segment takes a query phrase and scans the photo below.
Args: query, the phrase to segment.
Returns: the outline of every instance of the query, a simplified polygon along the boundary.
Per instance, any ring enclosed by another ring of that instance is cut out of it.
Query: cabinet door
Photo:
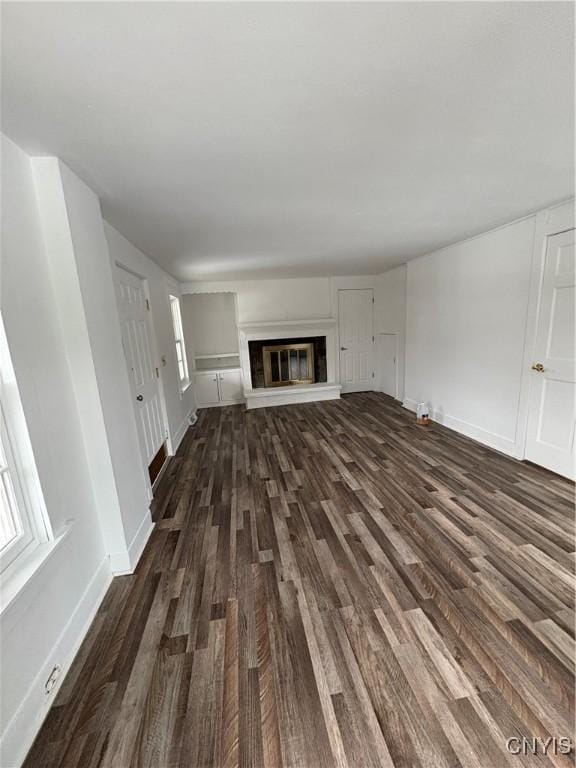
[[[214,373],[196,373],[194,376],[194,390],[197,402],[199,407],[218,404],[219,400],[218,374]]]
[[[241,371],[239,370],[226,371],[219,374],[220,393],[220,398],[222,402],[237,402],[243,400],[243,392]]]

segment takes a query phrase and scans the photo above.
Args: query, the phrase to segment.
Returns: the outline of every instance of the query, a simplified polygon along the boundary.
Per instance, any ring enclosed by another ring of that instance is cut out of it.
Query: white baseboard
[[[402,401],[402,406],[406,409],[411,411],[415,413],[417,409],[417,402],[406,398]]]
[[[183,421],[174,434],[171,441],[172,455],[175,455],[185,435],[190,424],[190,420],[192,416],[196,413],[196,408],[193,408]]]
[[[70,666],[86,635],[112,580],[109,559],[106,557],[98,568],[81,597],[75,609],[25,696],[17,711],[4,729],[0,751],[2,768],[18,768],[23,762],[50,708]],[[47,679],[55,665],[59,665],[61,669],[60,676],[50,694],[45,693],[44,686]]]
[[[198,409],[217,408],[221,408],[226,407],[232,405],[245,405],[245,400],[243,397],[242,399],[232,400],[222,402],[206,404],[200,404]]]
[[[148,540],[155,526],[151,519],[148,509],[127,550],[123,552],[111,553],[110,558],[111,570],[114,576],[132,574],[136,567]]]
[[[153,523],[149,511],[143,520],[130,545],[128,550],[132,573],[134,571],[138,563],[146,545],[155,527],[155,523]]]
[[[197,423],[197,408],[193,408],[175,433],[176,441],[168,440],[168,451],[164,463],[151,486],[150,501],[151,501],[158,486],[170,462],[170,457],[175,455],[189,427]]]
[[[126,551],[110,553],[109,558],[112,575],[123,575],[131,573],[131,568],[129,555],[127,549]]]
[[[488,431],[483,428],[465,421],[430,408],[430,419],[487,446],[513,457],[517,459],[517,447],[515,441],[493,432]],[[415,412],[417,408],[417,402],[406,397],[401,405],[409,410]]]

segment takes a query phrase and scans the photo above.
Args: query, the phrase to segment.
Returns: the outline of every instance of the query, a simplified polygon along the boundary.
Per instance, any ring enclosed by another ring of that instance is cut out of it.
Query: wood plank
[[[364,392],[333,401],[247,411],[240,406],[204,410],[163,472],[152,506],[157,525],[134,575],[115,578],[26,761],[24,768],[245,768],[498,768],[506,766],[569,766],[574,757],[508,754],[505,738],[521,735],[527,739],[569,736],[574,713],[574,485],[544,470],[510,459],[434,423],[424,430],[391,397]]]

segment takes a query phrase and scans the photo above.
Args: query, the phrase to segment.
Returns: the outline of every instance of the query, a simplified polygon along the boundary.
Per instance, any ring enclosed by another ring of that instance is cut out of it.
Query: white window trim
[[[3,325],[0,318],[0,435],[6,455],[7,469],[13,486],[18,517],[22,533],[0,553],[0,574],[3,590],[6,581],[11,579],[39,546],[53,539],[52,531],[46,509],[18,390]]]
[[[3,574],[0,578],[0,614],[3,628],[8,632],[11,626],[16,626],[20,615],[26,602],[24,595],[27,590],[37,590],[37,579],[49,562],[54,554],[58,551],[72,529],[74,521],[70,520],[55,538],[40,543],[26,551],[25,556],[17,558],[16,565],[6,578]],[[10,620],[6,619],[10,613]]]
[[[0,486],[4,486],[4,493],[8,503],[8,511],[12,519],[12,527],[16,529],[16,534],[13,540],[7,543],[0,551],[0,573],[4,574],[10,566],[26,549],[34,544],[38,538],[33,518],[30,512],[29,505],[26,501],[11,439],[7,425],[3,406],[0,400],[0,441],[6,461],[5,465],[0,464]]]
[[[174,350],[176,361],[176,367],[178,376],[180,393],[184,393],[191,383],[190,379],[183,328],[180,297],[169,292],[170,311],[171,313],[174,338]],[[181,361],[184,371],[184,377],[180,372],[180,365]],[[180,349],[180,357],[178,352]]]

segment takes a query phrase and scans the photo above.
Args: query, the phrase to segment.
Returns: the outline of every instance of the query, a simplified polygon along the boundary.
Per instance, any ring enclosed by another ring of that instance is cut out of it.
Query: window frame
[[[0,549],[0,574],[3,574],[23,552],[37,541],[34,523],[31,517],[29,504],[26,499],[14,451],[13,440],[10,435],[3,405],[0,400],[0,487],[0,494],[3,493],[7,502],[7,511],[13,528],[17,530],[17,534]]]
[[[0,316],[0,439],[2,450],[0,457],[2,464],[1,476],[8,478],[13,494],[10,515],[20,530],[19,534],[0,549],[0,578],[3,580],[12,576],[19,566],[37,547],[53,538],[52,531],[46,509],[18,389],[2,321]]]
[[[181,309],[181,302],[179,297],[169,292],[169,298],[174,338],[174,346],[176,357],[176,365],[178,376],[180,392],[182,393],[187,389],[190,384],[190,379],[183,328]]]

